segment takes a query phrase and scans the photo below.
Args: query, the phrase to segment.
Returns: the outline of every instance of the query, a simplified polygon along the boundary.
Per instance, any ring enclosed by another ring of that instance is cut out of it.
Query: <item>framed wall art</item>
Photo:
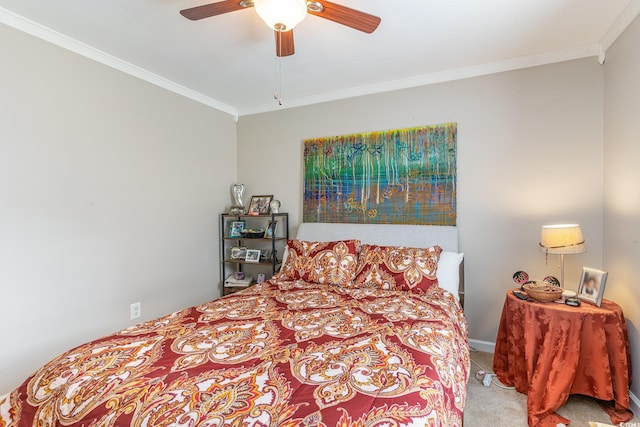
[[[304,169],[303,222],[398,224],[456,225],[457,155],[457,123],[447,123],[420,127],[310,139],[304,141]]]

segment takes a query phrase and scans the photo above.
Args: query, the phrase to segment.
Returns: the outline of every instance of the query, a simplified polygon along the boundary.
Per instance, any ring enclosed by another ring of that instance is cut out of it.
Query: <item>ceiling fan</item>
[[[363,32],[373,33],[382,20],[378,17],[325,0],[223,0],[216,2],[179,11],[185,17],[191,20],[198,20],[251,7],[255,7],[257,13],[275,33],[276,41],[276,54],[280,57],[294,55],[293,27],[302,20],[307,13],[321,17]],[[284,15],[278,15],[278,11],[273,8],[283,7],[283,3],[287,3],[283,11]],[[293,12],[293,16],[290,21],[286,16],[289,12]]]

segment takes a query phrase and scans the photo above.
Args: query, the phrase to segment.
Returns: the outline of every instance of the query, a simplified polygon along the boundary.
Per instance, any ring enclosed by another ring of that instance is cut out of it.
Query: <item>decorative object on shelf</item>
[[[261,251],[258,249],[247,249],[246,254],[245,261],[251,263],[258,263],[260,260]]]
[[[534,281],[530,281],[522,285],[523,290],[527,293],[528,296],[533,299],[542,302],[551,302],[560,299],[562,296],[563,290],[556,286],[551,285],[547,283]]]
[[[270,209],[271,213],[275,214],[279,213],[279,210],[281,206],[281,202],[278,200],[274,200],[270,202]]]
[[[608,273],[603,271],[587,267],[583,267],[578,293],[578,298],[585,301],[592,303],[600,307],[602,301]]]
[[[251,276],[244,276],[243,279],[236,279],[235,277],[235,273],[227,277],[225,281],[225,285],[232,287],[246,287],[250,285],[253,281],[253,277]]]
[[[257,196],[252,196],[249,207],[248,214],[251,215],[260,215],[269,214],[270,204],[272,200],[273,196],[271,195],[259,195]]]
[[[269,238],[276,236],[279,221],[277,220],[279,219],[276,219],[272,221],[269,221],[265,232],[264,237]]]
[[[564,286],[564,254],[575,254],[582,253],[586,251],[584,238],[579,224],[558,224],[556,225],[548,225],[542,226],[541,233],[541,239],[539,243],[540,248],[548,257],[548,254],[559,254],[561,259],[561,271],[560,286]]]
[[[232,247],[230,250],[230,258],[233,259],[245,259],[246,255],[246,252],[247,248],[245,247]]]
[[[230,214],[235,215],[241,215],[245,213],[243,201],[243,197],[245,189],[244,184],[234,184],[232,187],[232,191],[233,201],[234,205],[230,209]]]
[[[246,229],[241,231],[241,236],[244,238],[248,239],[263,238],[265,235],[265,230],[261,229]]]
[[[245,273],[242,271],[236,271],[234,274],[234,278],[237,280],[241,280],[245,279]]]
[[[261,249],[260,260],[262,261],[266,261],[270,258],[272,251],[271,249]]]
[[[263,283],[265,281],[265,277],[266,277],[264,273],[259,273],[257,276],[257,283]]]
[[[241,220],[239,221],[235,221],[231,222],[231,224],[229,233],[229,237],[235,238],[239,238],[242,237],[242,232],[244,231],[246,222]]]

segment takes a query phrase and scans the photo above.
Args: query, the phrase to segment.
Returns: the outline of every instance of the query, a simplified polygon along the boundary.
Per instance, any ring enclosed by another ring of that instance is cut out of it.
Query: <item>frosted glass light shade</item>
[[[558,224],[556,225],[548,225],[542,226],[540,245],[542,251],[551,254],[574,254],[586,252],[583,235],[579,224]]]
[[[306,0],[254,0],[254,6],[258,14],[265,23],[272,29],[279,31],[288,31],[292,29],[303,20],[307,12]]]

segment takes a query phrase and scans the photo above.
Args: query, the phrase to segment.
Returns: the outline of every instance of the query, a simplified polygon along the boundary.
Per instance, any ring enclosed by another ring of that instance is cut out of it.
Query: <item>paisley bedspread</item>
[[[423,294],[370,288],[348,289],[299,281],[270,280],[241,292],[125,329],[68,351],[41,368],[13,392],[0,397],[0,426],[207,426],[461,426],[469,366],[466,321],[454,297],[436,286]]]

